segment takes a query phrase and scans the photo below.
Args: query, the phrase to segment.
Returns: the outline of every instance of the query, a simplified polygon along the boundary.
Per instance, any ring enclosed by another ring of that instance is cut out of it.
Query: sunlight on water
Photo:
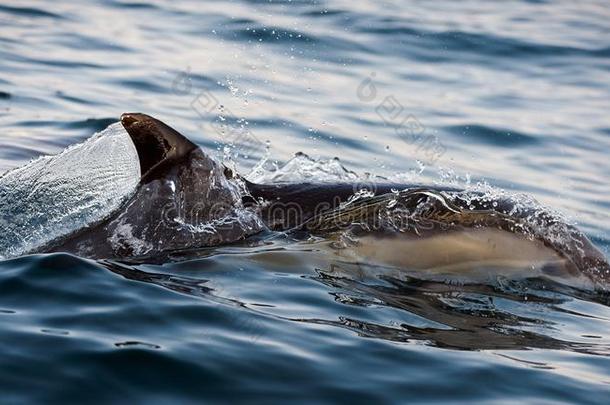
[[[113,212],[135,189],[140,177],[140,170],[137,152],[129,136],[120,123],[116,123],[81,144],[70,147],[58,155],[38,158],[25,166],[5,173],[0,179],[0,257],[6,258],[24,254],[37,248],[59,237],[70,233],[101,220]]]

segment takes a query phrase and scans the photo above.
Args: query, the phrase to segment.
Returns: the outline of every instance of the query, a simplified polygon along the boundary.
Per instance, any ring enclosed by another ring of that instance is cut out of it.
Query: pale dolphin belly
[[[399,234],[394,236],[366,235],[358,237],[357,241],[339,249],[333,249],[335,255],[341,260],[369,265],[387,266],[412,273],[420,273],[436,277],[474,281],[502,276],[513,279],[517,278],[544,277],[563,281],[570,280],[570,284],[590,284],[589,280],[573,270],[568,260],[539,240],[534,240],[522,235],[491,228],[475,228],[454,231],[426,236],[407,234]]]

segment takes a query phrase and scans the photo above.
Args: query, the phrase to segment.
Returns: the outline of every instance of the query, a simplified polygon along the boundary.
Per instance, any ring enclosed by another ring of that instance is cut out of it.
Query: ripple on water
[[[524,133],[508,129],[494,128],[482,125],[473,124],[469,125],[456,125],[443,128],[452,134],[456,135],[462,140],[475,144],[484,144],[492,146],[509,148],[510,147],[529,147],[538,145],[542,143],[541,137],[534,136]]]
[[[2,167],[15,167],[42,153],[54,153],[105,128],[124,111],[141,111],[161,116],[220,158],[230,144],[243,152],[248,139],[235,135],[251,132],[263,146],[248,155],[267,159],[262,179],[360,179],[355,172],[428,182],[453,180],[436,174],[439,166],[455,174],[455,185],[468,187],[479,181],[529,194],[574,218],[599,247],[610,247],[608,113],[610,57],[607,6],[604,2],[543,1],[485,2],[358,2],[339,0],[156,2],[114,0],[101,2],[3,2],[0,6],[0,156]],[[397,277],[386,268],[349,263],[325,255],[317,240],[299,244],[279,235],[271,241],[174,256],[184,261],[162,265],[94,262],[63,254],[29,256],[0,262],[0,385],[3,402],[211,402],[367,402],[529,402],[606,403],[610,392],[610,312],[607,297],[539,280],[515,281],[500,279],[484,285],[439,282],[421,276]],[[438,161],[421,165],[422,151],[395,135],[404,117],[414,115],[425,128],[424,138],[435,135],[447,151]],[[377,90],[373,102],[358,97],[357,89],[369,77]],[[394,103],[389,121],[379,106],[388,97]],[[172,85],[186,71],[190,91]],[[207,95],[213,103],[193,109],[194,98]],[[208,124],[224,121],[222,131]]]
[[[40,18],[44,18],[63,19],[64,16],[40,8],[30,7],[20,7],[16,6],[0,5],[0,12],[1,12],[18,16]]]

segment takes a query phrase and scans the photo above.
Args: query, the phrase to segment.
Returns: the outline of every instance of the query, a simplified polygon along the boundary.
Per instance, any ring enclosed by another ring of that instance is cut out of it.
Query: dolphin
[[[169,252],[197,249],[244,241],[256,235],[267,235],[279,232],[301,238],[315,236],[333,240],[333,252],[342,258],[391,266],[459,273],[467,268],[517,267],[521,269],[537,268],[544,274],[584,278],[599,286],[610,276],[610,267],[605,257],[581,231],[550,212],[536,205],[525,205],[520,200],[505,196],[495,196],[447,187],[376,182],[365,185],[345,183],[302,183],[258,184],[248,181],[233,170],[214,160],[196,145],[174,129],[157,119],[142,113],[125,113],[119,118],[138,152],[141,176],[137,189],[129,199],[104,220],[53,241],[29,253],[66,252],[93,259],[128,259],[149,258]]]

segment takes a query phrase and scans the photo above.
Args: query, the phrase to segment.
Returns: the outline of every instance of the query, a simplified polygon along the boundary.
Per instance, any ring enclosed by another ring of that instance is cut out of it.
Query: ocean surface
[[[575,224],[608,256],[610,245],[610,8],[605,1],[291,1],[107,1],[3,1],[0,5],[0,173],[19,167],[42,155],[54,155],[115,123],[122,112],[139,111],[159,118],[178,129],[218,159],[257,181],[350,179],[364,182],[377,176],[398,181],[483,188],[530,196]],[[198,403],[202,402],[389,403],[457,402],[506,403],[607,403],[610,393],[610,300],[606,296],[536,279],[477,284],[430,281],[425,276],[394,279],[373,266],[332,261],[310,245],[277,238],[263,247],[222,246],[185,261],[139,265],[83,259],[65,254],[33,255],[0,260],[0,402],[91,403]],[[83,173],[73,164],[65,174]]]

